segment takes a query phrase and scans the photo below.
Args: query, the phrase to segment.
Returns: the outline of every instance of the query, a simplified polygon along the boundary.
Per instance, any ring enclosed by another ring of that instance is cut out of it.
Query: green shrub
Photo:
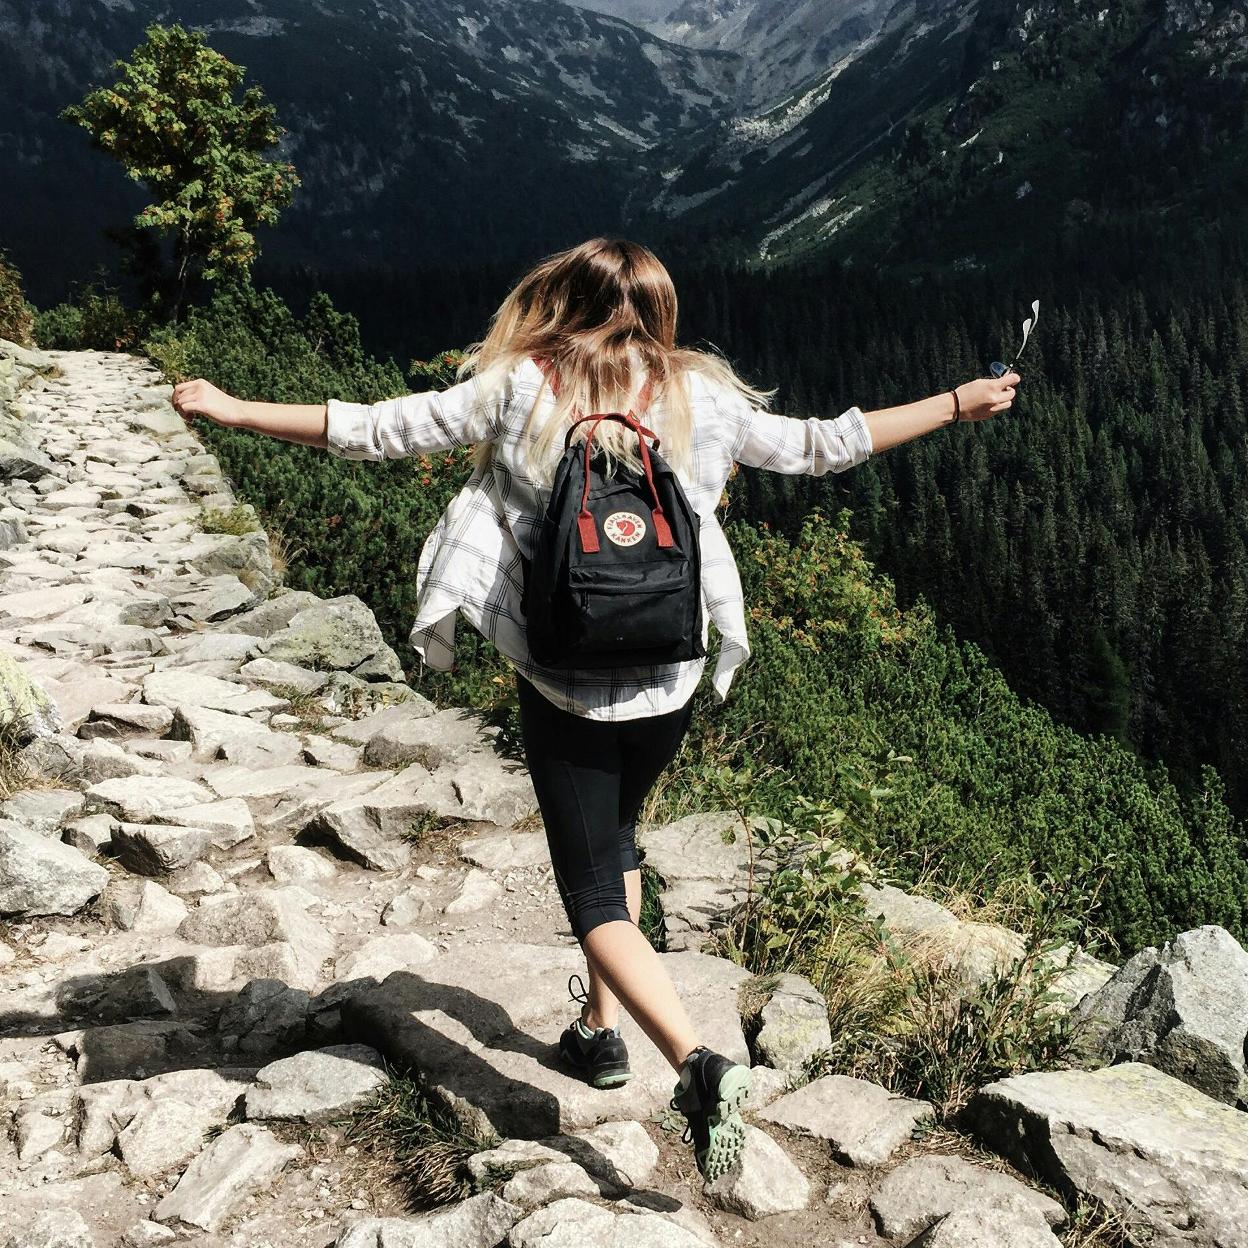
[[[248,504],[236,504],[228,509],[216,508],[204,508],[199,519],[199,528],[203,533],[241,536],[260,531],[261,527],[258,521],[253,507]]]
[[[75,350],[131,351],[138,346],[147,328],[146,313],[126,306],[119,293],[100,281],[88,284],[76,291],[70,300],[38,312],[35,319],[35,338],[41,346],[58,349]]]
[[[21,275],[0,250],[0,337],[26,347],[32,346],[33,317],[31,308],[25,298]]]

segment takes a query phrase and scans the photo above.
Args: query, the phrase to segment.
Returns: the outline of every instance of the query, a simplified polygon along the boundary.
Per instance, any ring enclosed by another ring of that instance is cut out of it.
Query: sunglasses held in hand
[[[990,364],[990,373],[995,378],[1002,377],[1011,371],[1016,371],[1018,361],[1025,349],[1032,331],[1038,321],[1040,307],[1039,300],[1034,300],[1031,305],[1032,315],[1024,320],[1022,341],[1013,359],[1009,364],[999,361],[995,361]]]

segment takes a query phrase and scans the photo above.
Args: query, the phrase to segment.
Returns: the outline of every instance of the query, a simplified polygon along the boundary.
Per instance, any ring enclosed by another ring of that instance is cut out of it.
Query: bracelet
[[[954,415],[952,423],[958,423],[962,418],[960,400],[956,388],[947,392],[952,395],[954,402]]]

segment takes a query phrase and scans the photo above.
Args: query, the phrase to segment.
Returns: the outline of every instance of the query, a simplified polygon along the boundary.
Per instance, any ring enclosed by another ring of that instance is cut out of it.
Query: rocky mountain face
[[[665,1115],[674,1075],[627,1018],[634,1077],[625,1092],[593,1089],[560,1066],[553,1047],[572,1010],[564,984],[583,964],[560,907],[530,780],[478,716],[416,695],[362,602],[284,590],[266,537],[169,403],[169,389],[146,362],[117,353],[32,353],[0,341],[0,1026],[0,1193],[5,1248],[132,1248],[178,1242],[214,1248],[567,1247],[616,1243],[675,1248],[770,1242],[853,1243],[870,1248],[1059,1248],[1075,1207],[1098,1201],[1154,1246],[1228,1248],[1248,1224],[1248,953],[1222,928],[1202,927],[1115,968],[1066,948],[1052,1004],[1089,1034],[1090,1069],[1027,1072],[979,1088],[958,1127],[1014,1166],[984,1165],[929,1130],[935,1108],[867,1080],[810,1071],[833,1039],[826,1001],[812,983],[790,973],[762,980],[706,949],[708,936],[749,893],[752,861],[735,813],[709,812],[639,832],[666,921],[666,963],[705,1042],[753,1068],[744,1154],[732,1171],[704,1187]],[[438,1177],[439,1209],[413,1215],[404,1183],[349,1132],[397,1079],[412,1079],[477,1142]],[[961,918],[927,898],[864,880],[864,901],[903,951],[932,960],[969,996],[1024,953],[1017,933]]]
[[[742,100],[753,109],[772,105],[820,76],[836,71],[871,47],[889,23],[909,19],[915,7],[906,0],[685,0],[653,29],[667,38],[692,47],[736,51],[752,66],[742,87]]]
[[[295,163],[305,184],[281,227],[267,238],[268,258],[349,267],[370,262],[401,266],[457,257],[466,261],[525,255],[620,224],[623,192],[643,152],[716,118],[737,92],[739,58],[675,46],[624,22],[549,0],[252,0],[170,5],[162,0],[128,0],[113,4],[66,0],[45,7],[0,0],[0,117],[0,159],[8,172],[0,192],[0,237],[28,276],[34,299],[89,271],[102,250],[101,227],[123,224],[141,201],[122,173],[56,115],[92,87],[112,81],[112,64],[140,43],[147,23],[177,21],[203,30],[214,47],[247,69],[272,99],[289,134],[283,154]]]
[[[671,235],[715,239],[734,234],[757,260],[828,251],[869,262],[923,258],[933,265],[978,264],[988,247],[999,257],[1039,236],[1149,217],[1173,219],[1176,210],[1203,220],[1226,212],[1242,179],[1248,88],[1245,66],[1246,20],[1242,6],[1205,0],[1137,0],[1107,9],[1089,0],[1052,0],[1037,5],[1005,0],[926,0],[889,9],[882,25],[849,59],[770,108],[729,120],[670,147],[674,159],[653,180],[642,219],[671,222]],[[1016,213],[1001,207],[1027,199]]]
[[[749,66],[742,78],[739,102],[746,108],[760,108],[777,102],[810,80],[829,71],[868,48],[890,20],[896,22],[912,15],[916,6],[904,0],[658,0],[595,0],[586,7],[611,12],[681,46],[738,53]]]

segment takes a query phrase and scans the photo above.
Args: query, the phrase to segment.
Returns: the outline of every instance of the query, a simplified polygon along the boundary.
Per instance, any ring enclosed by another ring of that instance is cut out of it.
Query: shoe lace
[[[570,977],[568,983],[568,990],[572,1000],[581,1004],[588,1004],[588,993],[584,982],[579,974],[573,973]],[[579,986],[579,990],[572,987],[574,982]]]
[[[680,1104],[677,1097],[673,1096],[669,1101],[669,1108],[674,1111],[681,1113],[686,1119],[686,1125],[682,1133],[681,1140],[682,1144],[690,1144],[693,1140],[693,1129],[687,1115]]]

